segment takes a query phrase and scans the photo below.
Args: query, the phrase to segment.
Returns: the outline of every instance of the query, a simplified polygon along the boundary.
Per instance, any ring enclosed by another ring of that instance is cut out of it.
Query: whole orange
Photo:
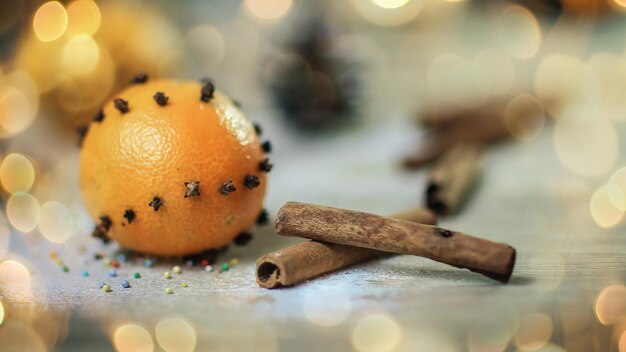
[[[253,224],[261,212],[266,186],[266,172],[271,168],[253,126],[234,103],[225,95],[213,89],[213,84],[188,81],[158,80],[136,83],[118,94],[114,100],[106,104],[101,114],[94,119],[83,141],[80,159],[80,185],[85,206],[98,225],[97,229],[127,248],[156,255],[184,255],[224,246]]]

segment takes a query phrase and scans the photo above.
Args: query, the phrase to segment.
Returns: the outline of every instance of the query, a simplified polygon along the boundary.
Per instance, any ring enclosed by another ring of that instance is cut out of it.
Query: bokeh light
[[[482,72],[482,76],[479,88],[492,95],[499,95],[507,93],[511,88],[515,79],[515,68],[508,55],[501,50],[493,48],[484,50],[476,56],[474,63],[479,67]]]
[[[401,336],[400,326],[391,318],[385,315],[379,314],[371,314],[360,320],[354,329],[352,339],[353,345],[357,350],[365,352],[374,351],[378,352],[391,351],[398,343]]]
[[[155,328],[155,333],[156,339],[160,347],[167,352],[180,352],[193,351],[195,348],[197,339],[195,331],[191,323],[184,319],[176,317],[170,317],[159,321]]]
[[[27,192],[33,184],[35,180],[35,170],[29,159],[22,155],[17,153],[12,153],[5,157],[0,166],[0,181],[5,190],[10,193],[21,192]]]
[[[219,65],[222,61],[224,57],[226,48],[224,38],[218,29],[209,25],[200,25],[190,30],[185,37],[185,44],[189,51],[200,65],[203,71],[207,71]]]
[[[304,296],[302,309],[306,318],[313,323],[320,326],[329,327],[337,325],[343,322],[349,315],[351,311],[351,302],[348,296],[340,288],[326,287],[322,287],[308,293]]]
[[[40,207],[38,201],[28,193],[19,192],[14,194],[8,199],[6,207],[7,217],[12,226],[18,230],[27,233],[33,230],[38,224],[40,217]]]
[[[0,326],[2,326],[3,322],[4,322],[5,314],[4,306],[1,300],[0,303]]]
[[[62,55],[62,61],[64,70],[69,73],[76,75],[84,75],[92,71],[96,66],[99,60],[100,54],[99,46],[91,36],[87,35],[78,35],[68,41],[63,48]]]
[[[293,4],[293,0],[245,0],[245,6],[251,14],[263,20],[276,20],[286,15],[289,11]]]
[[[34,101],[22,90],[11,86],[0,89],[0,137],[7,137],[12,136],[22,131],[30,125],[36,116],[38,109],[38,98]]]
[[[601,176],[607,174],[613,167],[618,158],[619,142],[617,132],[612,122],[604,118],[597,116],[586,110],[570,108],[556,122],[554,129],[554,136],[553,141],[558,159],[569,171],[580,176]]]
[[[101,21],[101,14],[98,5],[92,0],[76,0],[67,5],[67,12],[68,20],[67,33],[70,35],[80,35],[78,34],[93,35],[98,31]]]
[[[118,352],[152,352],[154,349],[154,344],[150,333],[143,327],[139,325],[130,323],[122,325],[115,329],[113,336],[113,340],[114,346]]]
[[[610,228],[618,224],[622,219],[624,215],[624,211],[615,206],[611,200],[611,198],[615,199],[615,195],[611,196],[611,193],[619,192],[623,200],[624,195],[617,186],[604,185],[596,190],[593,194],[591,198],[589,207],[592,218],[601,228]]]
[[[8,250],[11,238],[11,231],[8,227],[3,224],[0,224],[0,258],[4,257]]]
[[[541,313],[531,313],[523,318],[520,323],[517,333],[515,337],[515,342],[518,348],[525,350],[535,351],[545,346],[550,340],[553,330],[553,324],[552,320],[548,315]]]
[[[372,0],[352,0],[352,5],[363,18],[369,22],[376,25],[393,27],[405,25],[416,18],[422,10],[424,2],[411,0],[405,1],[403,5],[399,7],[388,7],[399,4],[402,0],[379,0],[375,2]],[[386,8],[381,8],[380,3],[385,4]]]
[[[382,8],[389,9],[394,9],[399,8],[407,4],[410,0],[371,0],[372,2]]]
[[[5,260],[0,263],[0,285],[0,289],[3,286],[7,287],[20,285],[29,287],[31,283],[31,278],[29,270],[21,263],[15,260]]]
[[[515,334],[519,325],[519,318],[518,314],[505,308],[494,314],[486,316],[476,323],[474,328],[470,333],[468,341],[468,348],[470,352],[503,352],[508,345],[510,340]]]
[[[595,308],[595,312],[598,319],[603,325],[609,325],[614,324],[622,320],[626,315],[626,287],[620,284],[614,284],[606,287],[601,291],[596,300]]]
[[[55,40],[62,36],[66,30],[68,22],[68,17],[65,9],[62,4],[56,1],[49,1],[40,6],[34,16],[33,23],[34,32],[39,40],[46,42]]]
[[[609,190],[609,197],[612,204],[619,210],[626,211],[626,167],[623,167],[615,172],[611,177],[607,185],[612,187]]]
[[[72,215],[68,208],[62,204],[54,201],[50,201],[43,204],[41,208],[41,214],[39,222],[39,230],[46,239],[54,243],[63,243],[69,238],[73,230],[74,224]]]
[[[545,118],[545,114],[541,102],[535,97],[527,93],[523,93],[510,100],[505,109],[505,120],[507,127],[512,135],[516,138],[525,142],[529,142],[533,140],[540,134],[543,129]]]
[[[511,56],[520,59],[528,59],[533,57],[537,52],[541,43],[541,30],[538,21],[530,11],[521,6],[515,5],[511,5],[504,9],[500,15],[497,25],[498,40],[501,47]]]

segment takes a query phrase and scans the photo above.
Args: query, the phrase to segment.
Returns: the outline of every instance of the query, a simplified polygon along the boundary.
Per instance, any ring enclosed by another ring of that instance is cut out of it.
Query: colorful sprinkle
[[[186,266],[191,267],[195,264],[194,263],[193,260],[190,259],[186,261],[185,264]]]
[[[99,284],[99,288],[100,288],[102,289],[106,284],[107,286],[107,283],[103,281],[102,280]]]
[[[201,266],[205,267],[209,265],[209,260],[205,259],[202,259],[201,262]]]
[[[89,276],[89,272],[86,270],[82,272],[82,276],[87,277]]]
[[[165,288],[165,291],[164,289],[165,294],[172,294],[173,292],[173,290],[172,289],[168,287],[169,288]]]
[[[111,266],[115,268],[119,268],[120,266],[120,265],[119,261],[115,260],[112,260],[111,262]]]
[[[117,260],[121,263],[125,263],[126,261],[126,256],[124,254],[120,254],[117,256]]]
[[[232,258],[230,261],[230,265],[233,266],[235,266],[239,264],[239,262],[238,258]]]
[[[141,278],[141,276],[139,272],[135,272],[137,273],[134,273],[134,278],[137,279]]]
[[[170,272],[166,271],[165,273],[164,271],[163,277],[166,279],[171,279],[171,275]]]
[[[228,271],[229,269],[230,268],[228,263],[225,263],[221,265],[221,271]]]
[[[115,269],[111,269],[109,272],[109,276],[112,277],[116,277],[117,275],[117,271]]]
[[[121,282],[121,286],[124,288],[129,288],[131,287],[129,281],[127,280],[122,280]]]
[[[188,287],[187,283],[184,281],[182,283],[181,281],[181,286],[184,287]]]
[[[70,272],[69,271],[69,268],[68,267],[64,265],[62,268],[62,271],[66,273]]]
[[[107,257],[105,257],[102,259],[102,263],[106,266],[110,265],[111,263],[111,259]]]
[[[153,261],[150,259],[145,259],[143,263],[144,266],[149,268],[153,266]]]
[[[180,266],[174,266],[172,269],[172,270],[175,274],[179,274],[183,271],[182,270]]]
[[[204,265],[204,270],[210,272],[212,272],[214,270],[212,266],[210,265],[206,265],[205,267]]]
[[[102,290],[105,292],[109,292],[111,291],[111,287],[107,284],[106,284],[102,286]]]

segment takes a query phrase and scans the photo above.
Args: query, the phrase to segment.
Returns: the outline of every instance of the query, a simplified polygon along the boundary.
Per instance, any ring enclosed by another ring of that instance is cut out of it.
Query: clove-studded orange
[[[85,206],[98,226],[97,230],[126,248],[155,255],[186,255],[226,245],[255,222],[261,212],[266,186],[267,160],[254,126],[228,97],[214,88],[212,82],[204,82],[140,79],[105,105],[90,125],[83,141],[80,159],[80,185]]]

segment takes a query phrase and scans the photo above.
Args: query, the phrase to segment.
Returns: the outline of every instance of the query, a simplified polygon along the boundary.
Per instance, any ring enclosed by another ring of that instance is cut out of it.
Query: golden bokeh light
[[[534,351],[544,347],[550,340],[553,330],[553,324],[552,320],[548,315],[541,313],[533,313],[526,316],[521,320],[515,339],[515,343],[519,349]]]
[[[516,5],[510,5],[502,11],[498,20],[497,27],[498,41],[503,50],[513,57],[520,59],[528,59],[534,57],[540,47],[542,34],[538,21],[532,13],[524,7]]]
[[[515,138],[525,142],[529,142],[534,140],[539,135],[543,129],[545,120],[545,113],[541,102],[535,97],[527,93],[523,93],[510,100],[505,109],[505,122],[508,129]]]
[[[39,40],[46,42],[55,40],[62,36],[66,30],[68,23],[68,17],[65,9],[62,4],[57,1],[49,1],[40,6],[36,12],[33,19],[33,27],[35,34]]]
[[[335,326],[346,320],[350,313],[352,307],[350,299],[343,291],[337,288],[330,287],[326,288],[320,288],[306,294],[303,301],[302,309],[306,318],[313,323],[320,326],[327,327]]]
[[[10,193],[21,192],[27,192],[32,186],[35,180],[35,170],[29,159],[22,155],[17,153],[13,153],[6,156],[0,165],[0,182],[6,191]]]
[[[38,201],[28,193],[19,192],[12,195],[7,202],[6,207],[7,218],[13,227],[22,232],[28,233],[36,227],[40,218],[40,207]]]
[[[479,88],[492,95],[499,95],[507,93],[511,88],[514,82],[515,76],[515,68],[509,56],[501,50],[493,48],[483,50],[483,51],[476,56],[474,63],[479,67],[482,72],[482,76]]]
[[[363,18],[369,22],[381,26],[386,26],[391,27],[404,25],[415,19],[420,13],[424,4],[424,1],[406,1],[399,7],[388,7],[400,3],[404,0],[379,0],[375,2],[372,0],[352,0],[352,5]],[[386,4],[387,8],[382,8],[378,2]]]
[[[626,0],[613,0],[613,2],[617,7],[622,8],[626,8]],[[622,352],[621,350],[620,348],[620,352]]]
[[[36,116],[38,109],[38,100],[34,102],[21,90],[14,87],[7,87],[4,89],[0,89],[0,136],[5,137],[13,136],[27,128],[32,122]]]
[[[617,132],[612,122],[604,118],[597,116],[586,110],[572,108],[567,110],[556,122],[553,133],[553,141],[558,160],[571,172],[580,176],[602,176],[607,174],[614,166],[618,158],[619,148],[619,141]]]
[[[11,233],[9,228],[3,224],[0,224],[0,258],[4,257],[5,253],[6,254],[9,247],[10,241],[10,237]]]
[[[519,316],[515,311],[506,309],[498,310],[498,313],[484,316],[481,320],[476,323],[474,328],[471,332],[468,339],[468,348],[470,352],[503,352],[508,345],[510,340],[515,334],[519,326]]]
[[[157,342],[162,349],[167,352],[181,352],[192,351],[195,349],[197,339],[195,330],[191,324],[191,323],[184,319],[176,317],[170,317],[159,321],[155,328],[155,334]]]
[[[1,286],[7,286],[15,285],[30,286],[31,282],[31,276],[29,271],[23,264],[18,261],[14,260],[5,260],[0,263],[0,280]]]
[[[67,33],[70,35],[80,35],[78,34],[93,35],[98,31],[101,21],[101,14],[98,5],[92,0],[76,0],[67,5],[67,12],[68,20]]]
[[[2,301],[0,301],[0,325],[1,327],[4,321],[5,316],[5,312],[4,307]]]
[[[39,222],[39,230],[46,239],[54,243],[64,243],[70,236],[74,226],[74,221],[71,213],[67,207],[60,203],[54,201],[50,201],[43,204],[41,208],[41,214]]]
[[[609,190],[609,197],[612,204],[619,210],[626,211],[626,166],[614,172],[608,182],[608,186],[611,186]]]
[[[152,352],[154,349],[154,345],[153,340],[149,332],[142,326],[135,324],[124,324],[115,329],[113,336],[113,341],[115,349],[119,352]]]
[[[51,350],[45,344],[37,333],[30,325],[27,321],[21,320],[13,319],[5,322],[0,330],[0,349],[3,351],[13,351],[44,352]]]
[[[371,314],[360,320],[353,331],[352,341],[353,345],[357,350],[365,352],[374,351],[379,352],[390,351],[395,348],[399,341],[401,336],[400,326],[391,318],[385,315],[379,314]]]
[[[62,61],[64,70],[69,73],[76,75],[84,75],[90,73],[96,66],[99,60],[100,54],[99,46],[91,36],[87,35],[77,35],[68,41],[64,46],[62,52]]]
[[[202,69],[207,71],[219,65],[222,61],[224,57],[226,47],[224,38],[218,29],[209,25],[200,25],[190,30],[185,37],[185,44],[189,51],[200,64]]]
[[[439,56],[430,64],[427,75],[428,79],[428,87],[435,95],[441,99],[450,99],[450,92],[449,87],[452,85],[453,79],[451,72],[463,63],[463,59],[455,55],[449,54],[444,54]]]
[[[595,308],[595,312],[598,319],[603,325],[609,325],[617,323],[626,317],[626,287],[620,284],[614,284],[606,287],[601,291],[596,300]]]
[[[373,3],[382,8],[389,9],[394,9],[399,8],[406,5],[410,0],[371,0]]]
[[[245,0],[244,5],[249,12],[255,16],[263,20],[267,20],[272,21],[276,20],[284,16],[288,13],[291,8],[293,4],[293,0]]]
[[[595,191],[591,198],[589,207],[592,218],[601,228],[611,228],[618,224],[622,219],[624,215],[624,211],[616,207],[611,200],[611,193],[619,190],[620,189],[614,186],[604,185]],[[623,199],[623,192],[622,197]]]

